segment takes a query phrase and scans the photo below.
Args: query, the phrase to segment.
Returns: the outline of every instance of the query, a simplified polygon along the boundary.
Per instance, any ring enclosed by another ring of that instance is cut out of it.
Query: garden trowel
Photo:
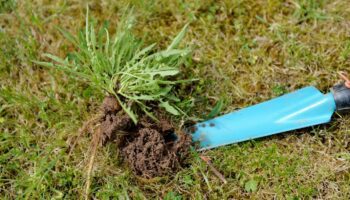
[[[198,124],[191,128],[193,132],[192,138],[194,142],[198,142],[201,150],[214,148],[225,145],[244,141],[267,136],[279,133],[302,128],[329,122],[332,116],[335,111],[350,111],[350,81],[343,73],[339,73],[345,82],[334,86],[330,93],[324,94],[314,87],[310,86],[265,102],[233,112],[224,115]]]

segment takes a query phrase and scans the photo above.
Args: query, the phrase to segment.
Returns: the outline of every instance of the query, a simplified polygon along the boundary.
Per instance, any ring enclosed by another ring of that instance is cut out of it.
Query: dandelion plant
[[[173,92],[174,85],[187,80],[172,80],[169,78],[176,75],[180,72],[179,67],[190,52],[188,48],[179,49],[179,44],[185,34],[188,24],[184,27],[165,50],[155,51],[155,44],[144,47],[142,40],[135,37],[132,33],[134,18],[131,14],[125,15],[116,29],[116,33],[111,36],[106,26],[96,32],[94,24],[89,21],[89,16],[87,10],[85,30],[80,32],[76,37],[64,30],[59,28],[60,32],[76,47],[76,51],[71,53],[64,59],[51,54],[43,54],[52,61],[50,62],[36,62],[39,64],[48,67],[52,67],[64,71],[69,75],[84,80],[94,88],[109,95],[115,96],[122,108],[130,117],[137,124],[137,110],[140,110],[155,119],[147,102],[157,103],[161,107],[171,114],[178,115],[184,113],[177,107],[173,103],[179,100]]]

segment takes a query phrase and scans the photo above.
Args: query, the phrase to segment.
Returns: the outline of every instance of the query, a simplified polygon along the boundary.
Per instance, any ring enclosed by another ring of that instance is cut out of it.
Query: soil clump
[[[109,141],[113,141],[117,143],[122,156],[125,163],[131,168],[135,175],[145,178],[150,178],[167,175],[175,172],[187,165],[190,152],[191,138],[190,134],[177,131],[176,136],[174,126],[169,121],[161,117],[159,122],[151,121],[148,117],[144,116],[140,118],[139,122],[136,126],[129,117],[123,111],[114,97],[109,96],[104,99],[102,106],[103,114],[100,121],[100,130],[101,136],[100,140],[102,144],[104,144]]]

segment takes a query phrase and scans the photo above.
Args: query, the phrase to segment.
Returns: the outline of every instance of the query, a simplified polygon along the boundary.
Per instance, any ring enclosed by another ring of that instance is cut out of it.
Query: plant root
[[[101,132],[99,128],[97,132],[97,133],[93,135],[93,138],[91,142],[91,148],[90,152],[89,161],[87,169],[86,182],[85,186],[84,199],[87,200],[89,199],[89,195],[90,191],[91,181],[92,171],[95,159],[96,154],[98,149],[101,138]]]
[[[212,172],[225,184],[227,183],[227,181],[223,175],[215,168],[211,162],[210,158],[206,156],[200,156],[200,157],[209,167]]]

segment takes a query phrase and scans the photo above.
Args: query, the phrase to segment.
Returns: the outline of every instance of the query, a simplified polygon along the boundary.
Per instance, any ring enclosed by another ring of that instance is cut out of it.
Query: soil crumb
[[[126,161],[136,175],[148,178],[152,178],[158,176],[163,176],[177,171],[186,164],[186,157],[188,159],[191,142],[191,138],[189,134],[179,134],[177,139],[175,142],[171,136],[174,132],[161,132],[162,129],[146,128],[141,128],[131,140],[127,142],[126,146],[122,147],[122,152]],[[169,131],[168,127],[164,128]]]

